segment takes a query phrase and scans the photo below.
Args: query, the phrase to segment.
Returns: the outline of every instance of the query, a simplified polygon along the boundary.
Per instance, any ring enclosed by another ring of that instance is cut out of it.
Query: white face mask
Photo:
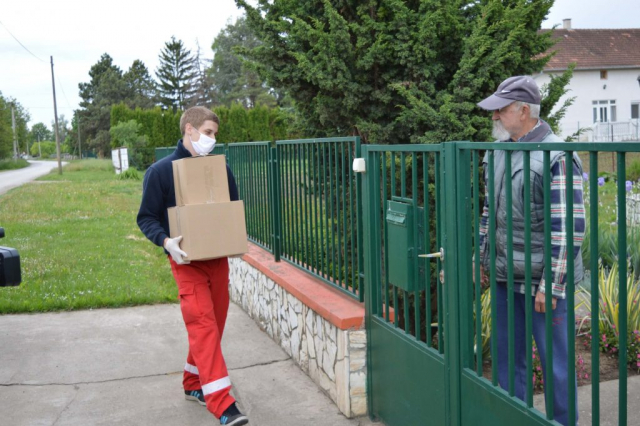
[[[197,154],[202,155],[206,155],[210,153],[214,148],[216,142],[215,138],[212,138],[201,133],[194,127],[192,128],[200,134],[199,140],[195,141],[191,140],[192,145]]]

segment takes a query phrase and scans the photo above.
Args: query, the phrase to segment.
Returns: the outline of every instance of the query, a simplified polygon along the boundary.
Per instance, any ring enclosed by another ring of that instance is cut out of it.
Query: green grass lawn
[[[1,245],[17,248],[20,252],[22,267],[22,285],[14,288],[0,288],[0,313],[34,312],[127,306],[177,301],[177,292],[168,262],[162,250],[147,240],[137,227],[136,216],[141,196],[141,181],[117,179],[108,160],[83,160],[66,166],[62,176],[55,171],[33,183],[27,184],[0,196],[0,226],[5,227],[6,237],[0,241]]]

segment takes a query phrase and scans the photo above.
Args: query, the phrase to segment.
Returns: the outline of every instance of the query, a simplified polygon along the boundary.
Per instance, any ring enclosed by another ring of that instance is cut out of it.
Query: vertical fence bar
[[[342,275],[341,271],[342,267],[341,243],[340,242],[341,238],[340,231],[341,227],[340,198],[340,174],[338,148],[338,143],[333,144],[334,152],[335,176],[335,231],[333,231],[335,235],[337,266],[337,274],[334,276],[336,284],[343,288],[343,284],[341,281]]]
[[[307,264],[306,268],[312,271],[315,269],[315,264],[313,260],[313,250],[316,244],[313,244],[311,224],[312,214],[310,210],[311,198],[312,194],[311,187],[311,164],[309,152],[310,152],[310,144],[305,144],[303,149],[304,167],[303,180],[305,183],[304,187],[305,199],[305,230]]]
[[[554,393],[553,384],[554,380],[552,372],[554,372],[553,363],[552,306],[552,268],[548,266],[545,270],[545,326],[546,348],[546,371],[552,374],[545,374],[545,403],[547,419],[552,420],[554,417]],[[544,220],[545,243],[544,264],[551,266],[551,260],[551,187],[550,151],[544,151],[543,161],[544,185]]]
[[[268,182],[269,170],[269,165],[268,163],[270,147],[267,145],[261,149],[263,159],[262,164],[262,176],[261,181]],[[265,241],[269,241],[269,237],[268,233],[271,228],[271,223],[273,220],[273,216],[272,212],[265,209],[265,226],[264,230],[265,234]],[[266,204],[270,204],[268,186],[265,188],[263,188],[262,201],[263,205]]]
[[[308,176],[306,158],[306,144],[299,144],[299,162],[300,166],[299,171],[299,189],[301,196],[301,202],[300,206],[301,214],[301,238],[303,242],[301,249],[304,256],[304,268],[309,269],[311,265],[309,254],[309,246],[308,227],[309,223],[308,218],[308,189],[306,176]]]
[[[430,218],[429,176],[429,158],[428,154],[424,153],[422,155],[423,171],[423,183],[424,215],[425,253],[432,253],[431,247]],[[432,319],[431,298],[431,263],[428,259],[424,259],[425,281],[425,315],[426,319],[425,323],[426,343],[428,347],[432,347],[432,332],[431,323]]]
[[[348,247],[347,243],[348,239],[347,226],[347,213],[348,209],[346,199],[347,184],[346,177],[348,173],[345,169],[345,142],[340,142],[341,150],[341,163],[340,174],[341,178],[342,212],[342,219],[343,231],[341,236],[343,244],[343,267],[344,269],[342,273],[343,281],[343,285],[346,290],[349,290],[349,262]]]
[[[504,181],[506,197],[506,206],[507,234],[506,238],[507,248],[507,291],[508,329],[508,391],[510,396],[515,396],[515,324],[514,309],[515,305],[514,294],[513,248],[513,225],[512,182],[511,151],[504,151],[505,163]]]
[[[524,193],[524,237],[525,259],[525,324],[526,382],[526,403],[529,408],[533,407],[533,385],[532,381],[533,373],[533,364],[532,360],[533,356],[532,345],[532,305],[529,301],[532,294],[531,247],[531,207],[530,168],[530,151],[523,151],[523,161],[524,165],[523,174],[524,185],[523,189]]]
[[[365,294],[364,279],[364,268],[363,223],[363,216],[362,212],[363,208],[362,199],[362,190],[361,186],[363,177],[356,177],[356,207],[357,233],[356,237],[357,247],[357,259],[358,265],[357,269],[358,279],[358,290],[360,303],[364,301]],[[355,143],[355,157],[360,159],[361,153],[361,142],[358,136]]]
[[[357,272],[356,245],[356,239],[357,223],[355,219],[355,212],[357,209],[357,199],[354,198],[354,177],[352,165],[354,157],[351,147],[348,151],[348,162],[347,166],[348,168],[349,196],[349,200],[348,204],[349,208],[350,235],[351,249],[350,253],[351,255],[351,279],[352,291],[356,294],[362,293],[362,289],[359,288],[357,284]]]
[[[314,142],[312,146],[313,148],[313,194],[313,228],[315,232],[316,260],[315,258],[316,273],[320,276],[322,276],[322,253],[323,251],[321,243],[320,222],[320,217],[318,217],[320,196],[320,173],[318,172],[320,160],[320,154],[318,151],[318,144]]]
[[[326,144],[322,144],[322,165],[320,168],[320,172],[322,175],[323,196],[321,206],[321,213],[324,243],[325,241],[326,252],[323,256],[324,278],[329,279],[330,268],[329,259],[330,252],[329,235],[329,218],[330,212],[328,203],[327,176]]]
[[[406,198],[406,156],[405,152],[401,152],[400,157],[400,170],[401,188],[401,192],[400,196],[403,198]]]
[[[476,361],[476,373],[480,378],[482,375],[483,352],[482,325],[482,289],[480,265],[480,246],[479,242],[480,234],[480,217],[482,214],[482,209],[479,202],[479,190],[478,151],[473,149],[472,156],[473,192],[474,232],[473,236],[474,244],[473,270],[475,287],[475,299],[476,339],[475,343]]]
[[[389,323],[390,313],[389,274],[388,271],[389,270],[388,261],[388,257],[386,253],[387,249],[386,244],[383,252],[384,254],[384,281],[383,285],[384,295],[380,298],[380,302],[384,298],[384,305],[385,320]],[[382,160],[381,165],[382,194],[376,194],[377,197],[382,197],[382,202],[386,211],[387,201],[387,178],[386,153],[381,153]],[[386,220],[382,220],[383,228],[383,232],[385,244],[387,240],[387,225]],[[394,312],[397,317],[396,306],[394,303]]]
[[[417,340],[421,340],[421,330],[420,323],[421,319],[420,308],[420,293],[419,276],[418,253],[414,251],[412,255],[415,260],[414,265],[414,282],[416,285],[414,293],[414,336]],[[417,153],[412,153],[412,197],[414,201],[414,213],[413,218],[414,226],[414,230],[418,231],[419,218],[418,213],[418,170]]]
[[[284,247],[283,254],[285,257],[290,259],[292,246],[291,241],[292,234],[291,231],[290,198],[289,193],[289,169],[290,163],[288,145],[279,145],[280,152],[281,164],[280,163],[281,174],[284,178],[282,180],[282,193],[283,209],[285,218],[284,229]]]
[[[619,273],[619,309],[618,313],[619,329],[619,408],[619,425],[627,425],[627,316],[627,301],[628,297],[627,290],[627,262],[626,209],[626,194],[625,181],[626,177],[625,152],[617,152],[617,168],[618,222],[618,251]]]
[[[303,236],[303,207],[301,189],[301,157],[300,153],[301,149],[301,145],[293,145],[294,163],[294,183],[293,181],[295,199],[294,204],[295,232],[296,236],[296,263],[300,266],[304,266],[305,261],[304,256],[304,251],[303,247],[304,243],[302,240]]]
[[[441,167],[442,169],[441,159],[442,161],[441,151],[435,153],[435,177],[436,199],[436,208],[435,212],[436,216],[436,231],[437,237],[436,248],[443,247],[441,218],[442,210],[442,187],[441,189],[442,180]],[[437,259],[436,280],[436,294],[438,314],[438,352],[443,355],[444,351],[444,316],[443,307],[442,286],[439,280],[439,272],[442,267],[442,263],[441,259]]]
[[[271,163],[271,192],[272,218],[273,219],[272,226],[274,234],[272,241],[273,241],[273,250],[275,261],[279,263],[281,252],[281,217],[280,212],[281,200],[279,188],[279,175],[278,152],[277,147],[273,147],[268,149],[272,160]]]
[[[488,160],[488,182],[485,183],[487,190],[489,201],[489,218],[488,223],[490,267],[491,317],[491,330],[497,330],[497,301],[496,288],[497,284],[496,279],[496,228],[495,195],[495,151],[490,150]],[[498,384],[498,362],[499,364],[497,349],[497,333],[494,331],[491,335],[492,383],[496,387]]]
[[[594,426],[599,426],[600,422],[600,407],[599,344],[595,343],[599,341],[599,284],[598,280],[599,272],[598,260],[599,256],[598,244],[598,186],[597,182],[598,172],[598,152],[589,152],[590,165],[589,188],[590,198],[589,202],[590,206],[590,259],[591,281],[591,317],[592,366],[591,370],[592,386],[592,422]]]
[[[565,151],[566,173],[566,213],[565,224],[567,244],[567,264],[566,287],[567,310],[568,354],[568,377],[569,381],[568,392],[568,419],[569,424],[576,424],[576,394],[575,350],[575,282],[574,278],[575,274],[574,235],[574,202],[573,169],[573,151]]]
[[[396,178],[395,176],[396,166],[395,162],[396,156],[395,152],[391,152],[391,181],[390,194],[389,199],[393,198],[396,192]],[[398,327],[399,321],[399,317],[400,313],[398,310],[398,289],[394,285],[392,289],[393,293],[394,322],[395,327]],[[388,281],[388,267],[387,269],[386,275],[387,277],[387,283]],[[385,254],[385,258],[388,258],[388,254]],[[385,246],[385,253],[388,248]],[[402,179],[402,172],[401,177]],[[385,225],[386,227],[386,220]]]
[[[329,225],[331,254],[331,279],[333,283],[337,283],[336,276],[336,264],[335,241],[334,221],[335,209],[334,202],[335,198],[334,195],[333,172],[333,161],[331,161],[333,152],[332,151],[333,147],[330,143],[328,146],[329,152],[329,192],[330,197],[329,201],[330,209],[330,213],[329,215],[330,221]]]

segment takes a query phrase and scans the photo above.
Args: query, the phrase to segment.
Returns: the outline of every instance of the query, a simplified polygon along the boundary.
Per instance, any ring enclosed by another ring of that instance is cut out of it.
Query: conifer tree
[[[548,59],[544,54],[552,45],[550,33],[538,31],[554,0],[414,0],[317,0],[298,2],[285,0],[259,1],[255,7],[246,0],[236,0],[237,4],[245,9],[249,25],[261,41],[260,45],[242,52],[258,65],[269,86],[285,90],[293,99],[309,136],[361,135],[365,141],[381,143],[434,142],[453,140],[490,140],[490,116],[474,104],[494,91],[501,81],[512,75],[530,74],[540,71]]]
[[[159,85],[160,101],[163,106],[174,111],[185,109],[188,101],[194,94],[194,80],[197,74],[194,58],[190,50],[186,49],[182,41],[176,39],[172,36],[171,40],[166,43],[159,56],[160,64],[156,71],[156,75],[159,81]]]

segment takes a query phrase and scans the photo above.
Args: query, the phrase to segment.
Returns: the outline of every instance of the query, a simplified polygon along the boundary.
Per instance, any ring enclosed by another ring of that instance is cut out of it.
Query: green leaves
[[[361,135],[365,142],[378,143],[439,142],[449,140],[489,140],[490,117],[474,105],[494,91],[501,81],[512,75],[530,74],[541,70],[547,58],[543,55],[552,45],[549,33],[539,33],[540,24],[553,4],[553,0],[516,0],[508,2],[497,0],[470,3],[465,1],[425,0],[416,1],[396,0],[341,1],[331,0],[296,2],[285,0],[261,1],[254,7],[243,0],[235,2],[246,10],[248,22],[263,44],[245,52],[252,61],[260,65],[269,85],[287,91],[293,100],[309,136]]]

